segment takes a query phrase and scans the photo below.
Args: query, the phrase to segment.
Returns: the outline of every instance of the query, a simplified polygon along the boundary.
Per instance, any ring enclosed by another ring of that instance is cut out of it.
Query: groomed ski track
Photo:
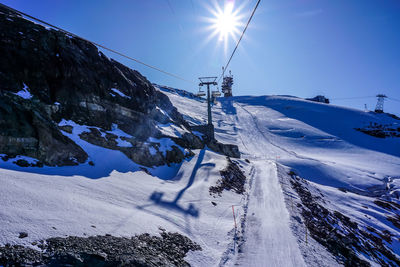
[[[220,119],[217,112],[216,119],[227,120],[229,117],[230,125],[236,131],[237,143],[244,158],[249,158],[254,168],[254,173],[250,188],[247,213],[244,226],[244,243],[240,253],[234,252],[237,254],[233,258],[227,265],[242,266],[306,266],[302,256],[296,239],[293,235],[290,227],[289,214],[286,207],[281,186],[279,183],[276,164],[273,158],[282,153],[291,153],[271,143],[266,137],[259,127],[255,118],[247,109],[238,103],[230,103],[223,113]],[[230,115],[224,112],[236,110]]]

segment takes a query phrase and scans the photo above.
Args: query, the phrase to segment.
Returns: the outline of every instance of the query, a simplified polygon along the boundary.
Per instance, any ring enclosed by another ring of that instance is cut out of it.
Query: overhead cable
[[[362,96],[360,97],[356,97],[340,98],[333,98],[329,100],[343,100],[358,99],[373,98],[377,97],[375,96]]]
[[[96,46],[104,49],[118,55],[138,63],[167,75],[175,78],[189,83],[194,83],[192,82],[172,73],[165,71],[136,59],[109,48],[101,44],[88,40],[68,31],[37,18],[22,12],[0,3],[0,6],[10,10],[20,15],[31,19],[55,29],[59,30],[59,31],[77,38],[81,39],[90,43]]]
[[[224,75],[225,72],[228,67],[230,62],[238,47],[240,42],[242,39],[249,25],[250,21],[251,21],[258,6],[261,0],[258,0],[256,5],[252,12],[252,13],[241,35],[230,57],[223,71],[223,72],[218,81],[219,82]]]

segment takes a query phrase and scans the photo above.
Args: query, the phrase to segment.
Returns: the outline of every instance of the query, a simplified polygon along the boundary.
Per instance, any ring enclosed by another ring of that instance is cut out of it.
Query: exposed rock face
[[[346,266],[372,266],[359,255],[365,256],[382,266],[400,266],[400,260],[390,246],[395,240],[396,235],[386,230],[381,231],[372,227],[364,225],[353,220],[349,217],[336,210],[329,210],[324,205],[325,202],[322,196],[312,194],[308,187],[310,186],[307,181],[298,177],[295,173],[291,172],[290,184],[297,194],[302,202],[297,205],[301,208],[301,214],[305,224],[311,236],[331,253],[335,256],[337,261]],[[400,206],[396,203],[382,200],[376,200],[375,204],[390,211],[393,209],[397,210]],[[392,219],[397,220],[393,217],[388,217],[389,222]]]
[[[159,165],[172,162],[179,162],[191,153],[183,153],[177,146],[166,153],[149,153],[151,146],[157,151],[158,145],[148,141],[149,137],[161,138],[166,136],[158,129],[157,125],[171,123],[186,131],[184,138],[177,138],[176,143],[185,148],[204,148],[203,141],[191,133],[187,124],[180,114],[165,95],[155,89],[149,81],[138,72],[130,69],[104,55],[92,44],[80,39],[71,37],[55,30],[50,30],[26,20],[0,7],[0,154],[6,154],[10,156],[21,155],[33,157],[50,166],[73,165],[87,161],[88,156],[85,151],[60,131],[72,132],[71,126],[57,126],[62,119],[70,120],[80,125],[94,126],[110,132],[114,123],[118,128],[132,136],[132,147],[119,147],[113,136],[102,136],[92,132],[82,135],[82,138],[91,143],[113,149],[119,149],[136,162],[148,166]]]
[[[383,125],[375,123],[371,123],[367,126],[362,128],[355,128],[355,130],[359,131],[372,136],[380,138],[400,137],[400,128],[395,125],[391,124]]]
[[[218,180],[216,186],[210,186],[209,191],[210,195],[216,197],[217,195],[220,196],[224,190],[229,190],[233,191],[238,194],[244,194],[245,190],[246,177],[240,168],[238,163],[233,161],[228,157],[227,159],[228,163],[226,168],[220,171],[221,179]]]
[[[9,266],[190,266],[184,259],[184,258],[189,251],[201,250],[201,247],[187,237],[177,233],[162,231],[160,236],[151,236],[148,234],[143,234],[129,238],[109,236],[93,236],[88,238],[71,236],[66,238],[51,238],[40,242],[39,247],[41,251],[26,247],[20,246],[10,246],[0,247],[0,265]]]

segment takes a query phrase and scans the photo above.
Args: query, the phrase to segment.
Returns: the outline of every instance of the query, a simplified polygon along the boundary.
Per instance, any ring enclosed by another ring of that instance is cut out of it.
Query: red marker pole
[[[232,209],[234,221],[235,231],[237,227],[236,223],[236,219],[234,209],[234,205],[232,205]]]

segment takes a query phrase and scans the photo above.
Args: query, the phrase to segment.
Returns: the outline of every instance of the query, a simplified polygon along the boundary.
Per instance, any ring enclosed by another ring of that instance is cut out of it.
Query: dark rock
[[[150,171],[146,168],[142,167],[139,168],[146,173],[146,174],[151,175]]]
[[[14,163],[19,166],[22,167],[29,167],[30,165],[26,160],[20,159],[15,162]]]
[[[308,184],[305,180],[297,179],[295,179],[293,175],[290,181],[292,187],[296,192],[300,198],[302,205],[300,206],[304,224],[307,228],[312,238],[327,248],[327,250],[335,256],[338,262],[347,266],[370,266],[370,264],[357,255],[366,255],[379,264],[383,266],[399,266],[400,260],[392,250],[385,242],[391,243],[391,234],[387,231],[380,231],[371,227],[365,226],[363,227],[345,215],[338,211],[331,211],[320,205],[321,197],[313,195],[308,188]],[[383,206],[388,207],[385,202]]]
[[[233,162],[230,158],[227,158],[228,164],[225,169],[220,171],[221,177],[217,182],[217,186],[210,186],[209,191],[210,195],[214,196],[218,195],[221,196],[223,190],[231,190],[238,194],[243,194],[245,191],[246,176],[244,174],[240,169],[237,162]]]
[[[349,192],[347,190],[347,189],[340,187],[337,189],[345,193]]]
[[[69,125],[65,125],[63,126],[59,126],[59,129],[68,133],[72,134],[73,127]]]
[[[190,266],[184,259],[184,258],[189,251],[201,250],[200,246],[193,242],[188,238],[177,233],[162,231],[159,236],[151,236],[147,234],[138,235],[131,238],[115,237],[110,235],[102,236],[78,237],[71,236],[66,238],[59,238],[61,237],[47,239],[46,242],[41,241],[39,246],[42,251],[38,251],[20,246],[10,246],[0,247],[0,265],[9,266],[42,265],[40,266]]]
[[[204,142],[197,136],[191,133],[184,133],[181,138],[173,138],[174,142],[180,146],[192,149],[203,149],[204,147]]]
[[[313,98],[309,98],[305,99],[308,100],[316,102],[324,103],[328,104],[330,103],[329,99],[322,95],[318,95]]]
[[[374,202],[376,205],[387,210],[392,211],[400,210],[400,204],[391,201],[379,199],[376,199]]]
[[[42,164],[53,166],[74,165],[86,162],[88,157],[85,151],[63,133],[72,133],[72,125],[57,126],[62,119],[71,120],[78,124],[92,126],[89,133],[84,133],[80,136],[90,143],[112,149],[120,150],[136,163],[148,166],[154,166],[182,161],[187,156],[174,147],[169,153],[149,154],[150,145],[146,142],[149,137],[161,137],[162,135],[156,126],[160,123],[171,123],[183,128],[191,129],[183,117],[171,103],[167,96],[155,89],[151,83],[138,72],[130,69],[99,52],[96,46],[84,40],[69,36],[57,30],[50,30],[29,21],[1,7],[0,8],[0,89],[0,153],[12,156],[23,155],[38,159]],[[110,131],[113,125],[133,136],[131,148],[119,148],[116,140],[118,136],[108,133],[104,137],[97,128]],[[188,132],[180,138],[174,139],[177,145],[187,149],[204,148],[204,141]],[[29,99],[24,99],[14,94],[21,90],[27,90],[33,96]],[[112,88],[119,90],[121,94],[116,93]]]
[[[28,233],[24,232],[20,232],[19,234],[19,238],[22,238],[20,239],[27,237],[28,237]]]
[[[214,139],[208,142],[207,141],[207,146],[212,150],[216,152],[220,153],[227,156],[228,157],[236,158],[240,158],[240,153],[238,147],[238,146],[230,144],[225,144],[221,143]]]
[[[396,137],[400,137],[400,128],[394,128],[392,124],[384,125],[376,123],[373,123],[369,122],[371,123],[367,126],[360,128],[355,128],[355,130],[362,132],[371,136],[373,136],[379,138]]]

